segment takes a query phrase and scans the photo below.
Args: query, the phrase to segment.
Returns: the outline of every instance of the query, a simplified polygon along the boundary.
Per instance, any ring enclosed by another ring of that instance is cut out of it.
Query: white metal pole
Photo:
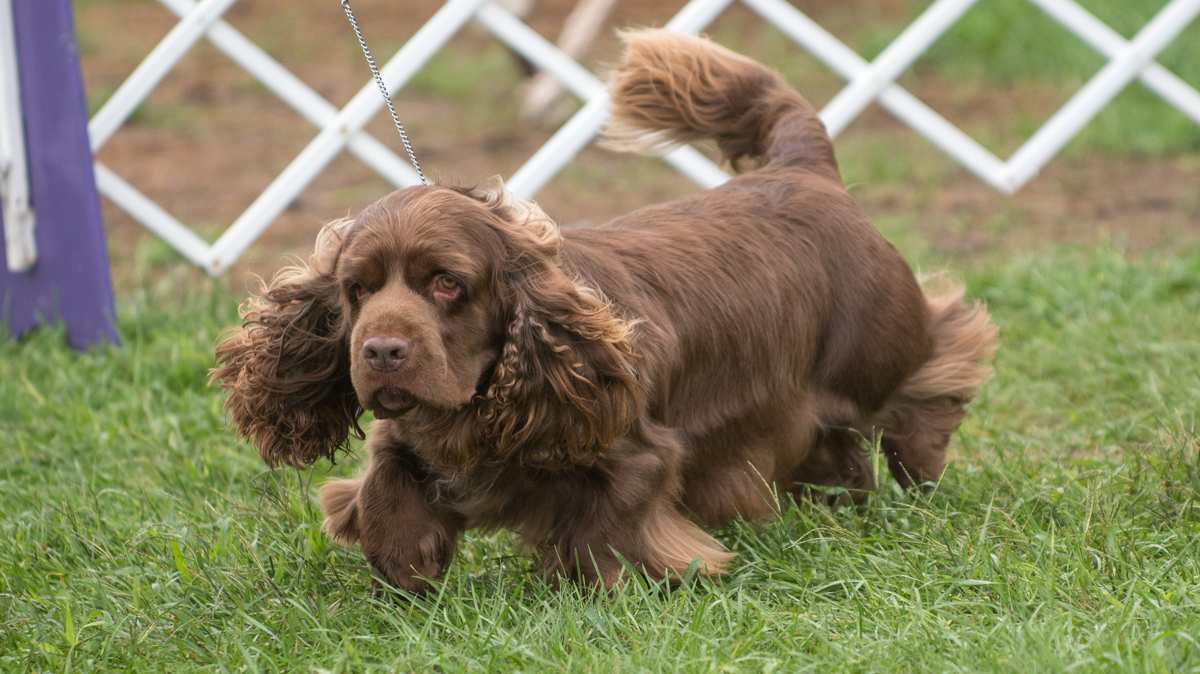
[[[538,191],[585,147],[593,140],[609,117],[609,102],[606,88],[596,78],[541,37],[528,35],[532,30],[501,9],[489,5],[480,12],[481,23],[524,53],[530,60],[559,77],[569,88],[588,99],[587,103],[528,160],[514,174],[508,183],[509,190],[527,199]],[[662,158],[703,187],[717,186],[728,179],[728,175],[693,148],[681,147],[669,152]],[[733,0],[692,0],[667,25],[668,29],[694,34],[703,29],[730,4]]]
[[[30,197],[18,63],[11,0],[0,0],[0,205],[3,210],[7,267],[10,271],[21,272],[30,269],[37,260],[35,233],[36,217],[30,202]]]
[[[199,267],[205,267],[209,251],[209,244],[139,191],[102,164],[96,161],[94,168],[98,189],[107,197],[120,206],[152,232],[161,238]]]
[[[556,47],[574,61],[582,57],[595,41],[599,33],[605,25],[605,21],[615,5],[616,0],[580,0],[565,20]],[[562,83],[544,70],[536,74],[525,87],[524,98],[521,108],[522,116],[528,119],[535,119],[544,116],[562,93]]]
[[[900,86],[892,83],[880,93],[879,100],[881,105],[982,180],[1002,191],[1010,191],[1005,181],[1006,171],[1003,161]],[[749,8],[812,54],[845,79],[853,80],[869,67],[868,62],[793,6],[783,0],[742,0]],[[828,106],[822,112],[823,122],[828,120]]]
[[[528,160],[516,171],[506,185],[511,192],[522,198],[531,198],[593,139],[596,131],[608,118],[609,102],[607,93],[602,92],[593,97]]]
[[[245,36],[223,20],[216,20],[208,30],[207,37],[219,49],[312,124],[320,128],[332,123],[339,110]],[[347,147],[350,151],[396,186],[414,185],[420,182],[411,165],[365,131],[359,131],[351,137]],[[179,16],[186,16],[197,4],[192,0],[159,0]]]
[[[1062,25],[1100,52],[1111,59],[1117,57],[1129,44],[1124,38],[1090,13],[1071,0],[1029,0]],[[1152,62],[1148,67],[1139,73],[1138,77],[1143,84],[1200,125],[1200,92],[1159,64]]]
[[[837,135],[855,119],[868,104],[890,85],[939,37],[963,15],[978,0],[937,0],[900,34],[875,60],[869,67],[854,78],[847,87],[834,97],[825,109],[825,121],[831,135]]]
[[[487,5],[481,9],[476,17],[481,25],[546,72],[555,77],[574,93],[587,101],[585,107],[594,106],[586,112],[581,110],[551,137],[549,142],[523,164],[508,182],[508,189],[525,198],[531,198],[591,141],[608,118],[608,99],[605,85],[592,74],[509,12],[495,5]],[[706,157],[688,146],[669,151],[662,158],[692,180],[704,187],[712,187],[728,180],[728,175]],[[710,5],[727,5],[728,1],[720,0]],[[603,105],[593,100],[597,97],[603,97]]]
[[[682,33],[697,34],[701,32],[732,4],[733,0],[691,0],[665,25],[666,29]]]
[[[128,118],[142,101],[148,96],[167,73],[204,34],[211,24],[219,18],[236,0],[203,0],[185,18],[178,23],[135,69],[94,116],[89,124],[89,133],[93,152],[98,151]]]
[[[580,98],[587,99],[604,92],[605,86],[598,78],[508,11],[494,4],[487,4],[478,11],[476,20],[493,35],[526,58],[537,67],[550,74],[565,85],[570,91]]]
[[[1200,12],[1200,0],[1172,0],[1157,15],[1141,29],[1130,44],[1091,79],[1016,152],[1008,162],[1009,181],[1016,188],[1027,182],[1109,102],[1171,42]]]

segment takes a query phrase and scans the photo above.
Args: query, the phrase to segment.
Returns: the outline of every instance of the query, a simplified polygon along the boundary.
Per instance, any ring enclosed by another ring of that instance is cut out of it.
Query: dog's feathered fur
[[[626,32],[627,54],[612,80],[613,120],[607,139],[616,147],[650,151],[690,139],[711,138],[744,173],[720,187],[629,214],[599,227],[561,231],[535,204],[515,199],[498,185],[477,189],[421,187],[398,191],[320,236],[311,264],[286,270],[245,309],[245,326],[219,345],[213,378],[229,390],[227,409],[239,430],[257,444],[268,463],[308,464],[342,446],[363,406],[377,412],[367,440],[370,462],[361,478],[332,481],[320,490],[326,530],[341,543],[358,542],[375,568],[392,583],[418,592],[443,572],[465,527],[511,527],[543,555],[546,571],[611,584],[619,578],[623,560],[656,577],[677,577],[695,562],[706,575],[724,571],[732,556],[701,527],[776,513],[778,493],[807,494],[808,485],[841,486],[857,499],[875,486],[863,442],[879,433],[892,472],[905,486],[937,480],[945,466],[947,442],[989,371],[997,334],[982,306],[966,304],[958,287],[923,292],[907,264],[866,220],[841,183],[831,143],[810,103],[764,67],[704,40],[657,31]],[[364,362],[364,341],[378,335],[402,336],[412,353],[392,370]]]

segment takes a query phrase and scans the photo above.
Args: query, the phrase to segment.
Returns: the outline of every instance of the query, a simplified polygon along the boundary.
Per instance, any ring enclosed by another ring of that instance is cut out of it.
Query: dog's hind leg
[[[319,494],[320,507],[324,515],[323,530],[333,540],[344,545],[351,545],[359,541],[358,514],[358,496],[363,480],[360,478],[332,480],[322,485]]]

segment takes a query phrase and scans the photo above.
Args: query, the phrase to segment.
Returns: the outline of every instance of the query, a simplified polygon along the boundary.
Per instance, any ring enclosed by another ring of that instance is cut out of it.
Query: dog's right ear
[[[332,272],[352,220],[340,220],[326,225],[318,236],[316,247],[308,263],[286,267],[239,308],[244,326],[224,338],[216,348],[216,367],[210,372],[210,382],[218,384],[229,393],[224,408],[240,434],[255,444],[267,465],[308,466],[321,457],[331,458],[343,446],[352,430],[362,437],[356,420],[362,412],[350,379],[347,340],[349,327],[341,312],[340,289]]]

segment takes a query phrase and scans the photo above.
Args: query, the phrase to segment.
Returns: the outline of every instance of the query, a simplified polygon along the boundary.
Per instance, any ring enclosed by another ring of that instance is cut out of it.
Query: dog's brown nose
[[[411,344],[408,340],[397,337],[373,337],[364,341],[361,353],[373,370],[384,372],[397,370],[411,351]]]

